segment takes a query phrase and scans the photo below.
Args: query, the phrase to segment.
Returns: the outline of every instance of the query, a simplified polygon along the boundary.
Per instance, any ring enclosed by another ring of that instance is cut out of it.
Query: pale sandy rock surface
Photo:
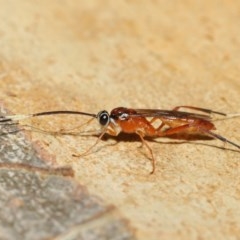
[[[0,0],[0,98],[5,107],[13,113],[27,113],[39,111],[66,109],[85,111],[95,113],[103,109],[110,111],[113,107],[121,106],[141,108],[172,108],[178,105],[191,105],[210,108],[225,112],[240,112],[240,73],[239,69],[240,49],[240,1],[103,1],[76,1],[38,0],[6,1]],[[47,153],[52,156],[59,165],[71,165],[75,171],[77,181],[86,186],[90,193],[96,194],[107,204],[114,204],[135,229],[136,239],[237,239],[240,235],[240,152],[227,144],[227,150],[222,149],[223,144],[216,140],[210,141],[200,140],[189,143],[170,139],[158,139],[150,144],[157,159],[157,169],[155,175],[149,175],[151,166],[144,149],[139,149],[140,143],[136,138],[123,139],[117,143],[113,138],[101,142],[95,152],[81,159],[72,157],[72,153],[81,153],[96,141],[96,137],[58,136],[31,133],[32,141],[38,141]],[[239,118],[215,122],[219,133],[233,141],[240,143]],[[50,124],[56,125],[60,128],[72,128],[87,119],[83,117],[71,120],[64,118],[50,119]],[[47,130],[42,118],[35,123]]]

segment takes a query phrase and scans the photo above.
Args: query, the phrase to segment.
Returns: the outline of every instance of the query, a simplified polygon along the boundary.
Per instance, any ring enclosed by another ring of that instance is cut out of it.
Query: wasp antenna
[[[0,118],[0,123],[5,123],[15,121],[23,120],[29,118],[33,116],[34,115],[30,114],[28,115],[12,115],[1,117]]]
[[[77,111],[68,111],[62,110],[64,111],[53,111],[43,112],[35,113],[31,115],[32,117],[51,115],[66,114],[81,115],[91,116],[92,117],[97,118],[97,115],[95,114],[83,112]]]
[[[49,111],[47,112],[40,112],[32,114],[26,114],[12,115],[0,117],[0,123],[7,123],[7,122],[23,120],[28,118],[41,116],[52,115],[68,114],[81,115],[89,116],[95,118],[97,118],[97,115],[95,114],[88,113],[84,112],[74,111]]]
[[[240,113],[234,113],[232,114],[226,114],[227,117],[235,118],[236,117],[240,117]]]

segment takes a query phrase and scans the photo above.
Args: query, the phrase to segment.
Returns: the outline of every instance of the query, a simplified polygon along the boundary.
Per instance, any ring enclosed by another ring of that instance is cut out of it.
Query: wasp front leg
[[[84,152],[80,154],[72,154],[73,157],[79,157],[86,156],[89,152],[90,154],[90,152],[100,141],[104,135],[107,131],[107,129],[105,129],[100,135],[94,144],[90,147]]]

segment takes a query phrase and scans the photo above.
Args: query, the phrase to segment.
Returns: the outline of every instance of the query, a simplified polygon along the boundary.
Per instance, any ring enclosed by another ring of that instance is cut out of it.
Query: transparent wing
[[[131,117],[140,117],[138,116],[147,117],[160,117],[158,118],[164,117],[174,119],[189,119],[187,118],[198,119],[211,120],[211,116],[208,114],[209,115],[204,114],[200,114],[189,112],[179,111],[173,110],[169,110],[151,109],[134,109],[136,112],[137,113],[129,114]]]

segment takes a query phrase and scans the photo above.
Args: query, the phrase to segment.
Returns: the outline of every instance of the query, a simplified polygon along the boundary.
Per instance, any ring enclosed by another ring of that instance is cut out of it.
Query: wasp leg
[[[191,124],[188,124],[184,125],[169,129],[163,132],[159,132],[158,135],[160,137],[164,136],[168,136],[177,133],[184,132],[190,129],[192,133],[200,133],[211,136],[212,137],[218,139],[223,142],[226,143],[228,143],[238,148],[240,148],[240,145],[237,144],[229,140],[218,134],[214,133],[211,131],[200,126]]]
[[[228,143],[240,149],[240,145],[237,144],[233,142],[218,134],[212,132],[208,130],[202,130],[202,132],[208,135],[210,135],[210,136],[220,140],[221,141],[225,143]]]
[[[152,174],[155,172],[155,165],[156,161],[154,156],[153,153],[152,149],[151,148],[148,144],[146,140],[144,138],[142,133],[138,131],[137,133],[139,136],[142,142],[142,144],[146,146],[149,151],[151,155],[152,171],[149,173]]]
[[[80,154],[72,154],[73,157],[80,157],[85,156],[99,143],[103,136],[107,131],[107,129],[105,129],[98,138],[95,143],[84,152]]]

